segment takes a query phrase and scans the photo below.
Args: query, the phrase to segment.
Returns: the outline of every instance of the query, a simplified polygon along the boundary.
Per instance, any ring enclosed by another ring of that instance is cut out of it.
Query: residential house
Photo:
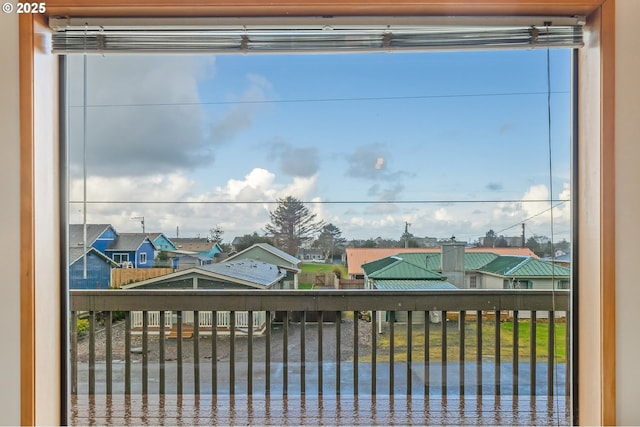
[[[443,244],[442,254],[422,253],[401,253],[362,265],[365,278],[365,288],[382,290],[391,289],[400,290],[459,289],[569,289],[571,269],[532,257],[512,256],[501,256],[491,253],[465,253],[462,247],[458,247],[454,244]],[[562,317],[567,313],[557,311],[555,316]],[[530,315],[528,311],[520,314],[524,319]],[[398,321],[404,318],[402,314],[398,314]],[[540,314],[541,319],[547,314]]]
[[[104,252],[105,248],[110,245],[117,236],[115,229],[110,224],[86,224],[86,229],[84,224],[69,224],[69,289],[107,289],[111,284],[111,269],[118,266]]]
[[[175,251],[177,248],[173,241],[168,238],[164,233],[161,232],[157,233],[150,233],[149,238],[154,245],[158,251]]]
[[[267,243],[257,243],[242,251],[228,257],[225,263],[233,260],[246,259],[252,259],[262,261],[271,264],[277,265],[281,270],[286,271],[286,278],[284,279],[282,289],[297,289],[298,285],[298,275],[301,270],[299,266],[301,262],[298,258],[294,257],[279,249]]]
[[[218,289],[243,289],[247,288],[268,289],[278,289],[283,287],[282,283],[286,277],[286,271],[281,269],[276,265],[253,259],[238,259],[202,266],[194,267],[165,275],[125,285],[121,289]]]
[[[545,257],[541,259],[552,262],[561,266],[570,267],[572,263],[572,254],[560,250],[559,249],[553,257]]]
[[[570,282],[571,269],[533,257],[519,256],[502,256],[489,252],[464,252],[463,264],[457,268],[450,268],[447,264],[447,254],[446,249],[444,259],[441,253],[401,253],[362,265],[365,276],[365,281],[371,277],[373,272],[378,275],[384,270],[378,267],[386,265],[395,266],[396,271],[401,271],[405,274],[405,278],[412,278],[411,274],[418,274],[416,268],[420,268],[442,276],[443,279],[461,289],[567,289]],[[463,271],[462,282],[457,276]],[[399,266],[404,266],[404,270],[400,270]]]
[[[121,266],[125,267],[140,268],[152,268],[156,250],[156,248],[146,233],[120,233],[108,246],[104,251],[110,258]]]
[[[186,269],[169,274],[122,286],[122,289],[245,289],[249,288],[266,289],[282,289],[288,272],[276,265],[257,260],[243,258],[234,260]],[[200,312],[198,320],[199,330],[205,334],[210,334],[213,327],[213,321],[211,312]],[[229,330],[231,324],[229,312],[217,312],[216,323],[217,328],[223,332]],[[266,324],[266,312],[255,312],[253,320],[253,330],[258,333],[264,331]],[[241,332],[249,328],[249,321],[248,312],[236,312],[235,325]],[[142,325],[143,316],[142,312],[132,312],[132,326],[133,330],[139,329]],[[159,312],[149,312],[149,326],[153,329],[159,329]],[[187,328],[192,328],[195,320],[193,312],[183,312],[183,320]],[[165,327],[172,328],[176,320],[175,313],[167,313]]]
[[[69,224],[69,247],[72,248],[86,247],[87,248],[92,247],[104,254],[107,247],[115,240],[118,235],[115,229],[110,224],[86,224],[86,243],[85,240],[85,224]]]
[[[69,289],[108,289],[111,284],[111,269],[118,265],[107,256],[93,247],[89,247],[85,252],[84,248],[73,247],[69,249]]]
[[[446,277],[425,267],[404,259],[402,256],[392,256],[364,264],[362,267],[365,274],[365,289],[384,289],[407,290],[450,289],[457,289],[454,285],[446,281]]]
[[[421,265],[406,260],[401,256],[392,256],[365,264],[361,267],[365,274],[365,289],[390,290],[447,290],[458,289],[455,285],[447,281],[444,276],[428,269]],[[400,322],[407,322],[407,312],[397,311],[393,320]],[[424,319],[424,313],[414,313],[412,322],[422,323]],[[389,313],[377,312],[380,328],[382,319],[389,320]],[[430,316],[431,322],[440,322],[439,313],[434,313]]]
[[[349,279],[360,279],[364,278],[364,273],[362,269],[362,265],[375,260],[399,254],[413,253],[420,254],[426,254],[427,258],[431,263],[429,268],[434,269],[433,263],[437,262],[438,266],[441,262],[440,256],[442,248],[346,248],[346,259],[348,270]],[[495,258],[500,255],[508,255],[538,257],[528,248],[479,248],[475,247],[471,248],[465,247],[464,252],[465,256],[464,263],[468,262],[474,265],[487,257]],[[467,254],[477,254],[475,253],[490,254],[482,256],[476,259],[472,258],[467,261]],[[473,287],[471,286],[460,286],[463,287]],[[473,269],[465,267],[467,269]]]
[[[195,267],[199,267],[209,265],[213,263],[213,259],[209,257],[204,256],[196,252],[185,251],[181,250],[176,250],[171,253],[173,257],[173,263],[174,269],[183,270]]]
[[[570,283],[571,269],[551,262],[530,257],[502,256],[497,258],[476,271],[479,273],[479,287],[489,289],[568,289]]]
[[[297,258],[304,262],[324,262],[325,258],[325,254],[322,249],[312,248],[300,248],[297,254]]]
[[[218,243],[208,238],[173,238],[171,240],[175,246],[175,250],[179,250],[192,253],[196,253],[204,257],[213,259],[218,254],[223,252],[222,248]]]

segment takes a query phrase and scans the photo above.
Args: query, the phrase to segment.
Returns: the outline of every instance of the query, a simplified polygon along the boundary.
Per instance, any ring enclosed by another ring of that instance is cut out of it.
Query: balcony
[[[569,295],[568,291],[469,290],[447,291],[308,291],[115,290],[109,291],[71,291],[70,400],[70,424],[96,424],[205,424],[368,424],[570,424],[570,389]],[[79,315],[88,316],[86,336],[77,339],[76,325]],[[119,323],[112,320],[122,312],[124,317]]]

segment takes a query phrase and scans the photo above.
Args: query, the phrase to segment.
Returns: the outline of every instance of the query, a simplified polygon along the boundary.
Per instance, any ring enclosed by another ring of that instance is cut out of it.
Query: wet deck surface
[[[375,396],[307,397],[257,396],[165,395],[166,396],[73,396],[70,403],[69,425],[140,425],[144,426],[167,425],[316,425],[571,425],[569,402],[564,397],[494,396],[455,398],[430,398],[403,396],[387,397]]]

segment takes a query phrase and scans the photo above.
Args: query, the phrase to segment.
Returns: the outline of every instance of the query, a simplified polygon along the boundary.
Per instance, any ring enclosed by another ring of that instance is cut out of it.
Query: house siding
[[[477,276],[482,278],[479,281],[479,287],[481,283],[482,288],[487,289],[504,289],[504,278],[502,277],[491,276],[491,275],[480,274]]]
[[[235,259],[253,259],[271,264],[290,267],[297,268],[297,266],[292,264],[285,261],[281,258],[263,249],[258,247],[253,247],[255,248],[250,248],[237,256]]]
[[[137,251],[135,254],[135,260],[134,265],[138,268],[149,268],[153,267],[153,263],[155,255],[155,250],[153,244],[146,240]],[[141,260],[141,254],[146,254],[146,262],[142,263]]]
[[[111,275],[111,266],[107,261],[93,252],[89,252],[87,259],[87,275],[86,280],[83,276],[84,264],[83,258],[80,258],[69,267],[69,285],[70,289],[108,289],[110,285]]]
[[[163,235],[159,235],[153,242],[157,249],[157,251],[171,251],[176,250],[176,247]]]
[[[116,232],[111,228],[107,228],[95,241],[91,246],[104,254],[106,249],[109,245],[117,236]]]

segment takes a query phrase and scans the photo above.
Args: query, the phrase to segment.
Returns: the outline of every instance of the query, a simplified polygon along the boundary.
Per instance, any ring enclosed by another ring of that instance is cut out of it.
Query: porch
[[[568,312],[569,292],[498,290],[396,292],[392,291],[125,291],[71,291],[72,339],[76,312],[89,311],[90,324],[87,339],[71,341],[70,360],[71,381],[70,424],[275,424],[281,425],[316,424],[434,424],[570,424],[570,351],[568,319],[558,317],[557,312]],[[207,312],[212,320],[225,311],[231,314],[228,336],[212,327],[209,335],[201,333],[198,321],[193,324],[193,332],[185,335],[184,315],[191,310],[196,318]],[[141,335],[132,335],[133,311],[158,312],[160,325],[166,321],[167,312],[175,313],[176,339],[168,339],[165,328],[157,328],[157,335],[152,335],[148,316],[142,316]],[[245,312],[250,325],[259,313],[265,313],[265,333],[260,337],[249,328],[244,335],[238,332],[235,313]],[[114,325],[108,320],[115,311],[125,311],[125,321]],[[97,312],[104,312],[105,326],[98,327]],[[309,312],[317,312],[317,322],[307,321]],[[367,321],[359,318],[359,312],[372,312]],[[432,324],[433,319],[451,319]]]

